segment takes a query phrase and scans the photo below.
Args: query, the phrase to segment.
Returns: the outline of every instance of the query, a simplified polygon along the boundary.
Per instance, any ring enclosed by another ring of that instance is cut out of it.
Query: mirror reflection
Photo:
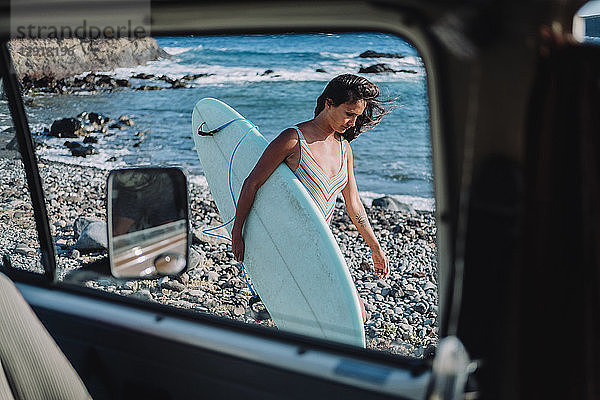
[[[187,183],[184,173],[179,168],[138,168],[112,171],[108,178],[109,253],[112,273],[116,277],[148,277],[154,275],[172,275],[180,272],[186,267],[188,239],[187,218]]]

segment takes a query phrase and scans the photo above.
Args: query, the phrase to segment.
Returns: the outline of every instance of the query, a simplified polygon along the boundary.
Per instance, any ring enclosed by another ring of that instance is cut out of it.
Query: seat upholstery
[[[71,365],[15,286],[6,276],[0,273],[0,366],[0,400],[9,399],[38,400],[57,399],[89,399],[90,397],[83,383]]]

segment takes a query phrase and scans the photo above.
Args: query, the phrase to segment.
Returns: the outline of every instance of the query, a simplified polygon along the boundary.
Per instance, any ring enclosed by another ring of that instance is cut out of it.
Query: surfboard
[[[314,202],[302,184],[286,164],[281,164],[257,192],[252,208],[245,222],[243,233],[245,244],[244,265],[254,287],[278,329],[358,346],[365,347],[365,337],[358,296],[345,260],[331,231]],[[230,221],[234,216],[238,197],[244,181],[254,167],[268,144],[255,126],[227,104],[212,98],[205,98],[197,102],[192,113],[192,128],[195,147],[215,202],[224,221]],[[226,226],[230,234],[233,223]],[[217,132],[206,134],[219,128]]]

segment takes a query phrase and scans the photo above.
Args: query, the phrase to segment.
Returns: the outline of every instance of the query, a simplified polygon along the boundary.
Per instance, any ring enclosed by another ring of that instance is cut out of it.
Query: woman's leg
[[[362,320],[363,318],[363,323],[365,323],[367,318],[366,316],[366,312],[363,301],[358,292],[357,288],[355,286],[356,293],[359,300],[361,310]]]

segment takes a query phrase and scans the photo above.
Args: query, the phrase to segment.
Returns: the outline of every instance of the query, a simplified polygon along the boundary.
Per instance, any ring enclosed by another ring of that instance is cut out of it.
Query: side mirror
[[[149,278],[160,275],[175,275],[181,273],[187,267],[189,239],[187,177],[180,168],[168,168],[146,167],[114,170],[108,175],[107,191],[108,246],[110,266],[113,277],[121,278]]]

